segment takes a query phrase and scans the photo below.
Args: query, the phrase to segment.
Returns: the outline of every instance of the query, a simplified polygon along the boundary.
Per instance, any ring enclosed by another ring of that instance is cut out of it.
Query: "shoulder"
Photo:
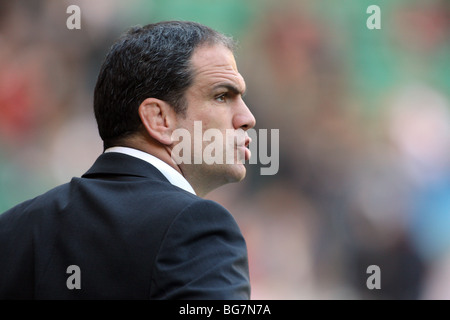
[[[197,197],[185,206],[174,218],[172,225],[174,228],[178,226],[193,223],[196,227],[200,227],[203,225],[207,225],[210,227],[214,227],[221,228],[225,227],[238,228],[237,224],[233,216],[228,210],[218,203],[211,200],[202,199]]]
[[[248,299],[250,290],[249,283],[247,252],[246,244],[241,232],[235,220],[229,211],[214,201],[201,199],[193,202],[187,206],[174,217],[163,238],[152,274],[152,297],[163,299]]]
[[[69,185],[70,184],[66,183],[55,187],[40,195],[17,204],[3,213],[0,213],[0,222],[8,220],[24,219],[29,216],[35,211],[41,211],[42,206],[48,206],[53,204],[54,200],[59,198],[63,198],[69,194]]]
[[[187,231],[191,233],[204,231],[211,232],[218,232],[222,230],[240,235],[240,230],[233,216],[228,210],[218,203],[211,200],[204,199],[185,192],[168,192],[164,195],[161,195],[161,203],[157,215],[160,219],[164,220],[167,227],[165,235],[165,240],[169,240],[174,237],[177,238],[185,236]]]

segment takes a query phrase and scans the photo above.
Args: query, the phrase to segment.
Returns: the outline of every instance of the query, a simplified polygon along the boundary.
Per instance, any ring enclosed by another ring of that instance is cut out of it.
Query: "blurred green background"
[[[246,102],[257,119],[257,129],[280,129],[280,171],[274,176],[260,176],[260,165],[249,165],[247,178],[242,183],[224,186],[208,196],[226,206],[238,220],[248,244],[253,299],[450,299],[450,1],[444,0],[167,0],[98,0],[94,1],[24,0],[0,0],[0,212],[84,173],[103,150],[92,112],[93,90],[102,59],[115,39],[130,26],[175,19],[198,21],[234,37],[239,44],[236,54],[238,67],[247,84]],[[73,3],[81,8],[81,30],[68,30],[66,8]],[[381,30],[368,30],[366,8],[374,4],[381,8]],[[369,265],[379,265],[381,272],[381,289],[369,290],[366,285]]]

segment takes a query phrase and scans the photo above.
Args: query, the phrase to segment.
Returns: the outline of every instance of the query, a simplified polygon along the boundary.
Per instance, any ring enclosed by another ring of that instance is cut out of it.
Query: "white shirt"
[[[191,193],[195,195],[196,194],[192,187],[186,179],[176,170],[165,162],[154,156],[136,149],[131,148],[127,147],[112,147],[105,150],[105,153],[111,152],[115,152],[129,155],[140,159],[145,161],[149,163],[155,167],[168,179],[170,183]]]

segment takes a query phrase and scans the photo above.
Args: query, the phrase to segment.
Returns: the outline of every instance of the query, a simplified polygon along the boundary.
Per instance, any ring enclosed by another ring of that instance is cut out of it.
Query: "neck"
[[[205,174],[204,169],[206,168],[202,168],[201,165],[190,163],[192,164],[181,164],[180,169],[183,175],[190,184],[195,191],[198,196],[203,197],[212,191],[228,183],[228,181],[224,181],[224,175],[217,175],[212,171]]]
[[[180,168],[173,160],[171,156],[171,150],[169,146],[166,146],[155,140],[149,137],[134,136],[121,143],[120,146],[132,148],[149,154],[163,161],[172,167],[179,172],[184,176],[183,172]]]
[[[213,190],[226,183],[221,181],[220,177],[215,177],[218,179],[209,179],[209,181],[205,181],[201,172],[196,172],[201,169],[196,164],[183,164],[177,165],[173,159],[172,160],[171,151],[173,146],[164,145],[149,136],[136,135],[128,138],[119,145],[125,147],[133,148],[154,156],[165,162],[179,172],[189,183],[199,197],[203,197]]]

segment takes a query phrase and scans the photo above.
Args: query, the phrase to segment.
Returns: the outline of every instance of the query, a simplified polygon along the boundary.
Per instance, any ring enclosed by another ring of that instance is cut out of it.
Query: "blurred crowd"
[[[0,0],[0,212],[84,173],[102,151],[92,110],[93,89],[102,60],[112,42],[129,26],[170,19],[196,20],[235,37],[240,42],[236,54],[238,67],[247,84],[245,100],[257,119],[257,129],[280,129],[279,173],[271,176],[260,175],[260,164],[248,164],[248,176],[242,183],[225,186],[208,195],[231,211],[240,225],[248,245],[253,299],[450,299],[450,2],[443,0],[420,1],[390,0],[368,1],[286,0],[206,1],[202,0],[166,1],[151,0],[115,1]],[[66,8],[71,4],[80,5],[82,17],[81,30],[68,30]],[[366,8],[376,2],[381,8],[382,29],[368,30]],[[367,267],[378,265],[381,271],[381,289],[367,289]]]

